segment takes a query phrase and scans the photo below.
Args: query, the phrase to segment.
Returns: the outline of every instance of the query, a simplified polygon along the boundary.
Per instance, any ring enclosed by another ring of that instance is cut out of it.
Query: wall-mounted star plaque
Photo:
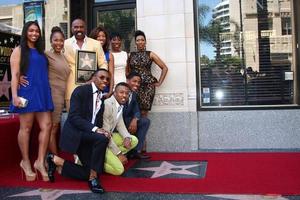
[[[76,61],[76,78],[75,80],[77,84],[81,84],[84,83],[90,79],[92,74],[97,70],[97,61],[96,52],[91,51],[77,50]]]

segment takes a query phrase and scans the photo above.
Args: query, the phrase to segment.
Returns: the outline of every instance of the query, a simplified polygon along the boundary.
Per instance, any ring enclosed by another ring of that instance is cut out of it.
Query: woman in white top
[[[114,67],[115,65],[114,72],[114,81],[115,85],[119,83],[120,82],[126,82],[126,77],[125,68],[127,64],[128,55],[127,52],[121,50],[122,43],[122,39],[119,33],[112,33],[110,39],[111,37],[111,53],[113,54],[114,60]]]

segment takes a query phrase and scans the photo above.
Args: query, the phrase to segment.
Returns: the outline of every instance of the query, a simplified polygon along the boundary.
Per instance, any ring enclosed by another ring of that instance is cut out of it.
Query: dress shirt
[[[117,123],[118,123],[119,119],[122,114],[123,109],[123,105],[120,105],[116,99],[115,102],[116,100],[117,113],[116,120],[116,124],[114,125],[112,130],[110,131],[113,132],[115,128]]]
[[[75,37],[76,36],[72,36],[71,40],[72,38],[72,46],[74,49],[75,50],[85,49],[85,48],[87,41],[87,36],[85,36],[83,44],[81,48],[78,46],[77,41]]]
[[[116,100],[117,114],[116,119],[116,123],[111,131],[112,133],[116,127],[117,124],[121,115],[122,115],[123,107],[123,105],[120,105],[116,99],[114,100]],[[120,155],[122,153],[121,149],[117,154],[118,155]]]
[[[96,116],[101,107],[102,102],[101,100],[102,96],[102,92],[97,89],[97,88],[93,81],[91,84],[92,85],[93,97],[93,115],[91,123],[94,124],[95,122]],[[99,128],[96,126],[92,129],[93,132],[97,132],[95,131]],[[99,108],[96,108],[96,103],[98,97],[98,101],[99,105],[97,107]],[[98,92],[100,92],[100,95],[98,95]]]

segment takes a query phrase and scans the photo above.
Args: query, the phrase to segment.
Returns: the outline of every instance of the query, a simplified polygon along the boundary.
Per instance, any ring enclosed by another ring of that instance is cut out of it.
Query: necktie
[[[122,113],[122,111],[123,105],[120,105],[117,110],[117,114],[116,119],[114,126],[112,126],[111,132],[113,132],[117,124]]]
[[[123,106],[121,104],[118,108],[118,114],[120,112]]]
[[[131,103],[133,93],[131,92],[129,96],[128,104],[130,104],[130,101]]]
[[[101,94],[103,94],[99,91],[98,90],[95,104],[95,112],[99,112],[98,111],[100,108],[101,102],[100,104],[101,100]]]
[[[101,107],[101,105],[102,101],[101,103],[102,93],[99,91],[97,91],[92,94],[95,95],[97,92],[97,96],[96,97],[94,106],[93,111],[92,123],[94,124],[95,122],[96,116]],[[96,96],[92,97],[94,98]]]

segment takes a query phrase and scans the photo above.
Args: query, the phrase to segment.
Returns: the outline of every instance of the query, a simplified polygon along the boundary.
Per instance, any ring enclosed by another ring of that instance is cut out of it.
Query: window
[[[66,22],[61,22],[60,21],[59,26],[62,30],[66,38],[68,38],[68,23]]]
[[[225,1],[217,0],[198,0],[199,22],[200,64],[200,87],[199,91],[201,99],[200,103],[202,107],[211,106],[235,106],[258,105],[275,105],[294,104],[294,77],[293,54],[292,43],[293,39],[291,21],[292,17],[291,1],[285,1],[284,7],[274,1],[264,0],[249,1],[239,0],[240,1],[232,0]],[[224,17],[223,13],[217,11],[219,7],[225,8],[225,4],[228,11]]]
[[[282,19],[281,17],[282,27],[282,35],[291,35],[292,28],[291,25],[291,18],[289,17],[283,17]]]
[[[95,18],[93,27],[101,25],[109,32],[109,34],[116,32],[120,34],[123,40],[123,50],[129,52],[133,49],[134,43],[131,38],[134,38],[134,34],[136,25],[136,8],[135,1],[110,1],[106,0],[104,1],[95,1],[98,2],[106,2],[104,3],[98,3],[94,5],[94,14]]]

